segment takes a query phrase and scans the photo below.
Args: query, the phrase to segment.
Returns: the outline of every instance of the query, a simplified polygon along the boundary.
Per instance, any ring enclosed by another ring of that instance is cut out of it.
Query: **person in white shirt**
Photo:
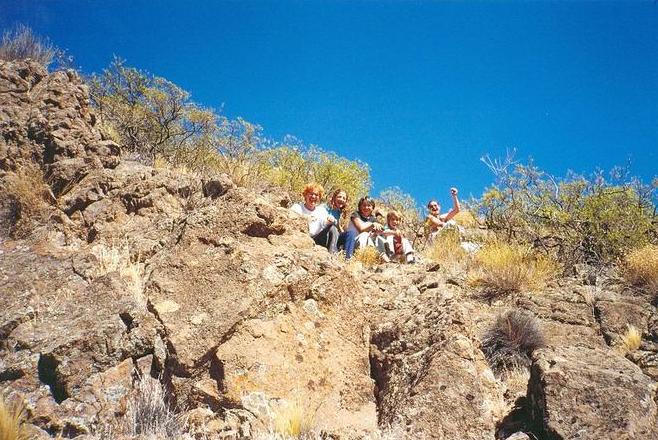
[[[337,244],[339,233],[337,226],[337,219],[329,213],[325,205],[319,203],[324,197],[324,191],[321,185],[314,183],[310,183],[305,186],[303,191],[304,203],[297,203],[292,206],[291,210],[296,213],[308,217],[308,224],[309,234],[317,244],[326,247],[330,253],[337,253]]]

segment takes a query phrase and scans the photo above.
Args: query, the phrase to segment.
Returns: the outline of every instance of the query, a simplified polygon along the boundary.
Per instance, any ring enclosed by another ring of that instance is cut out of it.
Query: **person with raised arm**
[[[433,242],[439,231],[460,212],[460,203],[458,197],[458,189],[454,187],[450,189],[453,206],[449,212],[444,214],[440,214],[441,208],[437,200],[430,200],[427,206],[429,213],[426,218],[425,223],[425,228],[427,237],[429,243]]]
[[[322,199],[324,194],[324,190],[322,186],[316,183],[310,183],[305,186],[303,190],[304,203],[296,203],[291,208],[292,211],[308,218],[308,226],[309,234],[317,244],[326,247],[332,254],[338,252],[337,245],[339,234],[337,226],[338,220],[333,215],[329,213],[325,205],[319,203]]]

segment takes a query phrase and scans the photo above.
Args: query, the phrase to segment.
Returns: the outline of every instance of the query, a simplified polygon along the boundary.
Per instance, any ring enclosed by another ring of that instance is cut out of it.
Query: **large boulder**
[[[533,420],[539,431],[547,440],[554,440],[570,438],[586,439],[621,439],[646,440],[658,438],[658,409],[656,403],[656,385],[634,364],[613,351],[581,346],[571,346],[537,351],[534,359],[528,393]]]

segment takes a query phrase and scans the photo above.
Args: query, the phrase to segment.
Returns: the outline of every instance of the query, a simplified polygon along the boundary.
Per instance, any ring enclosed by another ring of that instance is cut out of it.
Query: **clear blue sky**
[[[463,195],[479,195],[493,177],[479,159],[485,153],[501,157],[507,148],[517,148],[519,158],[533,157],[539,166],[561,176],[568,168],[582,173],[630,162],[632,172],[648,180],[658,173],[658,5],[655,1],[581,2],[257,1],[166,1],[0,0],[0,27],[4,29],[20,21],[69,51],[84,72],[100,71],[117,54],[133,65],[169,79],[191,92],[196,102],[262,125],[269,137],[280,140],[287,133],[352,159],[370,163],[375,193],[395,184],[422,203],[433,196],[448,204],[448,187],[458,185]]]

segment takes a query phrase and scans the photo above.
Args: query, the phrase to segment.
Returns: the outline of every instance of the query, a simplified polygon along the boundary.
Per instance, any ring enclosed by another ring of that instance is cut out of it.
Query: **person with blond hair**
[[[413,248],[411,242],[405,237],[400,227],[402,220],[402,216],[397,210],[390,210],[386,215],[387,223],[381,233],[382,239],[379,246],[383,246],[383,251],[386,258],[383,259],[386,261],[397,261],[411,264],[415,263],[415,257]]]
[[[320,203],[324,195],[324,190],[322,186],[316,183],[309,183],[304,188],[302,194],[304,198],[304,203],[296,203],[291,208],[292,211],[307,218],[309,235],[312,237],[316,244],[326,247],[330,253],[336,253],[339,234],[337,227],[338,219],[329,213],[326,206]]]

